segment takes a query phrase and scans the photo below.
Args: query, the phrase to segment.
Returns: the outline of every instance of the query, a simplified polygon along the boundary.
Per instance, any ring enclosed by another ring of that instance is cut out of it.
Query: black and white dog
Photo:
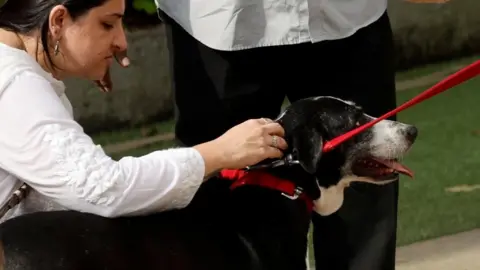
[[[227,270],[245,269],[294,270],[305,269],[305,258],[307,247],[307,237],[311,214],[306,206],[307,201],[282,195],[276,190],[254,185],[244,185],[233,190],[228,189],[232,182],[218,177],[208,181],[202,186],[189,206],[185,208],[142,217],[130,217],[110,219],[72,211],[61,211],[29,214],[9,220],[0,225],[0,253],[4,254],[5,261],[3,267],[7,270],[88,270],[105,269],[120,270],[124,269]],[[289,148],[285,155],[297,160],[298,164],[264,169],[264,173],[283,179],[297,186],[313,204],[313,210],[322,215],[329,215],[341,208],[344,198],[344,191],[351,182],[364,182],[379,185],[387,184],[398,179],[398,173],[412,175],[411,171],[396,161],[405,155],[416,139],[417,129],[413,126],[393,121],[384,120],[327,153],[322,153],[323,143],[374,119],[353,103],[330,97],[317,97],[297,101],[287,108],[276,120],[285,128]]]

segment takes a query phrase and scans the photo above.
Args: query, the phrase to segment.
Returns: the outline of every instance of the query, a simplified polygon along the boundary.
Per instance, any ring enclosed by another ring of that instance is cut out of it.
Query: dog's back
[[[218,215],[216,220],[196,218],[183,210],[179,210],[150,216],[112,219],[104,218],[90,214],[71,211],[39,212],[18,217],[1,225],[2,236],[6,257],[4,268],[10,270],[34,270],[47,269],[51,270],[104,269],[126,270],[135,269],[156,269],[160,266],[164,269],[187,270],[221,270],[266,269],[260,267],[256,252],[250,247],[251,243],[230,226]]]

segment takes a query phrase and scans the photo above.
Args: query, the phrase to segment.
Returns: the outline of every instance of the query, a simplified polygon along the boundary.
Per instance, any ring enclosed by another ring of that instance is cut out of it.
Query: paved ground
[[[415,243],[408,246],[397,248],[397,265],[396,270],[476,270],[480,269],[480,228],[476,230],[439,238],[427,241]]]
[[[397,255],[396,270],[480,270],[480,229],[458,234],[415,243],[407,246],[397,248]],[[312,264],[308,270],[315,270]]]

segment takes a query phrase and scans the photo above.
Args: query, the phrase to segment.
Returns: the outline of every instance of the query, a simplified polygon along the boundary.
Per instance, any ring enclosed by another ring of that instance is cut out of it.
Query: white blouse
[[[111,159],[99,145],[95,145],[90,137],[84,133],[82,128],[73,118],[71,105],[65,93],[65,85],[43,70],[36,61],[25,52],[0,43],[0,205],[4,205],[13,192],[24,182],[35,190],[17,207],[9,211],[3,220],[28,212],[41,211],[66,208],[108,217],[143,214],[184,207],[189,203],[203,181],[205,170],[204,161],[201,155],[193,148],[180,148],[157,151],[141,157],[125,157],[118,161]]]

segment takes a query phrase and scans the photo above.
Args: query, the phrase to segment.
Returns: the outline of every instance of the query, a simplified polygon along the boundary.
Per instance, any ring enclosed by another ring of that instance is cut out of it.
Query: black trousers
[[[349,37],[340,40],[261,48],[230,52],[214,50],[195,40],[170,18],[160,12],[160,16],[166,25],[176,110],[176,137],[181,143],[190,146],[216,138],[232,126],[250,118],[268,117],[273,118],[279,113],[285,97],[292,101],[311,96],[329,95],[352,100],[363,106],[367,113],[377,117],[396,106],[393,58],[393,41],[389,19],[386,12],[379,20]],[[327,217],[313,215],[316,270],[394,270],[395,261],[398,185],[393,184],[382,187],[358,184],[348,189],[343,207],[336,213]]]

